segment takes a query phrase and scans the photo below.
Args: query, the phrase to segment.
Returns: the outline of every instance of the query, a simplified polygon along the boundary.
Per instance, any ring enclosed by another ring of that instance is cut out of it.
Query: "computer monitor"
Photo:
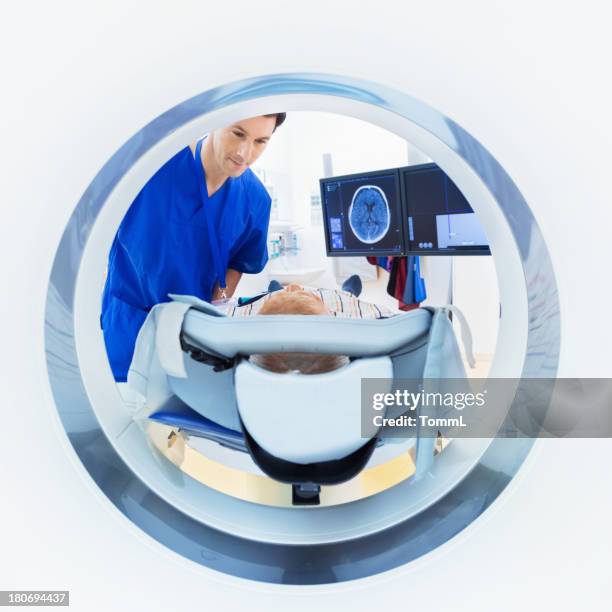
[[[491,255],[490,248],[484,231],[472,208],[458,188],[435,163],[400,168],[400,175],[405,228],[407,233],[406,253],[413,255]]]
[[[398,168],[380,171],[320,179],[321,198],[326,240],[326,248],[328,256],[400,256],[404,254],[405,247],[402,209]]]

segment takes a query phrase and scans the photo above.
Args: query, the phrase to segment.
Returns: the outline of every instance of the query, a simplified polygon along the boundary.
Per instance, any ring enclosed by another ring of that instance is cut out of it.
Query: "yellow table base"
[[[210,459],[190,446],[185,436],[175,428],[150,421],[148,429],[148,434],[155,448],[185,474],[211,488],[227,495],[249,502],[278,507],[293,507],[291,485],[278,482],[266,476],[243,471]],[[414,450],[412,449],[384,463],[365,469],[352,479],[341,484],[321,487],[319,507],[332,506],[352,502],[377,494],[398,484],[412,477],[415,473]],[[449,441],[439,438],[436,445],[436,454],[441,453]]]

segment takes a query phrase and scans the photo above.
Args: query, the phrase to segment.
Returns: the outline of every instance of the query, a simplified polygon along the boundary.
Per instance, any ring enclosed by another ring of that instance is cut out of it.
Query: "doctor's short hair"
[[[281,125],[283,124],[286,118],[286,113],[284,112],[280,112],[282,113],[275,113],[263,115],[266,117],[274,117],[276,118],[276,122],[275,126],[274,131]]]

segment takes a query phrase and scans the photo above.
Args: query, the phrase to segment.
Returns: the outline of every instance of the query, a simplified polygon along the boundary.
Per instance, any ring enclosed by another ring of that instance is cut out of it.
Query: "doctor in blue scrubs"
[[[168,293],[195,295],[207,301],[231,297],[243,273],[256,274],[267,264],[267,237],[271,200],[265,188],[249,167],[265,150],[275,129],[285,120],[285,112],[241,120],[225,128],[214,131],[193,145],[182,150],[165,164],[142,189],[125,216],[112,245],[103,297],[101,323],[110,363],[116,382],[126,381],[137,335],[150,309],[158,303],[169,301]]]

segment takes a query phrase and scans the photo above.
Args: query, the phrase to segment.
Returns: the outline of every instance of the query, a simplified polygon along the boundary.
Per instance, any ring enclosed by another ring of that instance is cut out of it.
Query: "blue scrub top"
[[[209,239],[209,228],[216,233],[224,266],[245,273],[259,273],[267,263],[267,236],[271,200],[263,185],[249,168],[238,178],[228,178],[219,190],[208,198],[205,188],[202,195],[198,181],[202,175],[197,166],[192,152],[188,146],[167,162],[145,185],[128,211],[114,239],[109,258],[108,273],[103,296],[101,321],[109,360],[116,382],[125,382],[134,350],[137,334],[151,308],[158,303],[169,301],[168,293],[195,295],[209,302],[215,285],[219,280]]]

